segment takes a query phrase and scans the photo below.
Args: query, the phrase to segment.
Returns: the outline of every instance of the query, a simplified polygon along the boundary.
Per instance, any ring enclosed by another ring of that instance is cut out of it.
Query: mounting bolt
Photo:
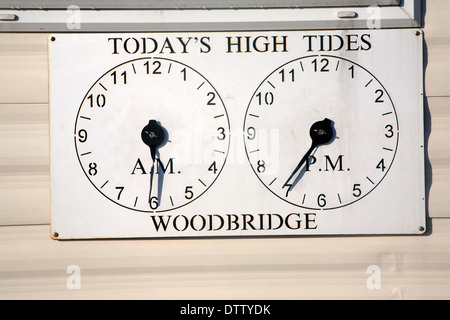
[[[53,235],[55,238],[59,236],[60,235],[56,232],[54,232]]]
[[[421,34],[420,31],[416,31],[415,34],[417,36],[419,36]]]
[[[426,229],[422,226],[419,226],[418,230],[422,232]]]
[[[55,41],[56,39],[53,35],[50,39],[51,41]]]

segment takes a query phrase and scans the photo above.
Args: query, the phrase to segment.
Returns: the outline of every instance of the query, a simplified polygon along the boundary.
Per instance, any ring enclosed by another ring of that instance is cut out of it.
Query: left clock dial
[[[95,82],[86,94],[79,108],[75,123],[74,134],[75,147],[79,162],[86,176],[95,188],[105,197],[116,204],[129,209],[142,212],[163,212],[181,207],[197,199],[206,192],[217,179],[226,161],[230,140],[230,126],[227,111],[221,97],[209,81],[190,66],[174,60],[156,57],[135,59],[118,65],[105,73]]]

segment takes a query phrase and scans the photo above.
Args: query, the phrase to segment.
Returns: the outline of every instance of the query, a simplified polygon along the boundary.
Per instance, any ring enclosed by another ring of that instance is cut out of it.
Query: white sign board
[[[425,230],[422,33],[418,30],[404,30],[323,31],[101,34],[56,34],[49,37],[50,86],[51,172],[51,232],[54,239],[216,236],[386,234],[422,234]]]

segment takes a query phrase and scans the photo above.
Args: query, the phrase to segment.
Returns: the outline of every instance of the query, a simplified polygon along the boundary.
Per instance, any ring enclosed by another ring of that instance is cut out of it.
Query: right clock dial
[[[332,209],[350,205],[369,196],[383,180],[388,173],[395,159],[399,138],[399,128],[397,114],[387,88],[366,68],[346,58],[328,55],[311,55],[292,60],[277,68],[266,77],[257,88],[252,97],[247,108],[244,123],[245,150],[253,171],[266,188],[281,199],[296,206],[309,209]]]

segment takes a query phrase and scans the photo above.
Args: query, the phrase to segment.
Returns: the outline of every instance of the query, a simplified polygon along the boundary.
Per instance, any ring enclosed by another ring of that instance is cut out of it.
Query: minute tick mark
[[[374,80],[372,79],[364,86],[366,87]]]
[[[198,90],[203,86],[205,82],[203,82],[197,87],[197,91]]]

